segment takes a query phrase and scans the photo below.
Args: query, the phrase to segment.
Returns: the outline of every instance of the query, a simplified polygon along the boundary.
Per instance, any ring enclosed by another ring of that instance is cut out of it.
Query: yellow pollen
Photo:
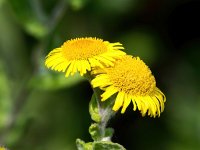
[[[71,40],[66,42],[62,45],[63,53],[64,57],[68,60],[85,60],[92,57],[103,53],[107,51],[108,49],[108,45],[101,39],[93,38],[89,37],[91,38],[79,38]]]
[[[154,77],[151,72],[151,71],[148,67],[143,61],[138,58],[140,57],[123,56],[122,59],[118,60],[113,68],[107,68],[106,71],[110,80],[117,89],[121,92],[125,92],[125,93],[137,96],[143,96],[151,94],[155,89],[156,87],[156,82]]]

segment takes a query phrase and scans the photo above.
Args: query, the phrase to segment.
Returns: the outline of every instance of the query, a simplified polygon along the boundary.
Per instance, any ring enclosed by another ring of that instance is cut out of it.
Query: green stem
[[[100,122],[98,122],[99,127],[100,131],[100,141],[110,141],[111,139],[111,137],[106,137],[106,127],[108,122],[112,117],[115,113],[112,109],[112,103],[107,104],[106,102],[101,102],[101,96],[100,98],[101,93],[100,89],[96,88],[93,89],[95,97],[97,104],[97,105],[101,118]]]
[[[100,130],[100,137],[99,141],[110,141],[111,139],[111,137],[106,137],[106,127],[108,122],[115,113],[112,109],[113,102],[107,102],[110,100],[104,101],[106,102],[101,102],[101,97],[102,91],[98,88],[93,88],[93,90],[97,104],[98,110],[99,110],[99,114],[101,117],[101,118],[100,122],[97,122],[98,125]],[[91,75],[89,74],[91,73],[87,73],[85,76],[91,84],[91,80],[93,79]]]

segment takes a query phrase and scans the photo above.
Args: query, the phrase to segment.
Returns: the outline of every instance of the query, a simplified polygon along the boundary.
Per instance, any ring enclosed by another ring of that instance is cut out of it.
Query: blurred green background
[[[78,75],[66,79],[63,73],[59,73],[51,71],[44,67],[44,61],[45,57],[53,48],[58,47],[66,40],[78,37],[93,36],[102,38],[111,42],[121,42],[124,46],[128,54],[141,57],[151,69],[157,80],[157,86],[165,93],[167,100],[164,113],[158,118],[141,117],[140,113],[132,111],[131,105],[123,116],[119,113],[110,121],[109,126],[114,127],[115,131],[113,141],[121,144],[129,150],[200,150],[200,25],[199,21],[200,17],[200,1],[196,0],[117,0],[0,0],[0,143],[6,146],[11,150],[75,150],[75,139],[80,138],[86,141],[91,141],[88,129],[91,122],[88,110],[88,103],[92,95],[92,91],[89,84],[82,78]]]

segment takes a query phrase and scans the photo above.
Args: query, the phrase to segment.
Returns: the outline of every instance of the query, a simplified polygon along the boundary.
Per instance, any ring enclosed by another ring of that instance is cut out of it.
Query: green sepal
[[[93,150],[93,149],[92,146],[93,148],[92,144],[94,143],[90,142],[86,143],[80,139],[77,139],[76,141],[76,145],[78,150]]]
[[[93,142],[93,147],[92,145],[93,150],[126,150],[123,146],[117,143],[110,142],[104,141],[100,141],[102,142]]]
[[[92,120],[96,122],[100,122],[101,120],[101,116],[100,115],[98,106],[96,98],[94,94],[93,93],[91,100],[89,104],[89,110],[91,117]]]

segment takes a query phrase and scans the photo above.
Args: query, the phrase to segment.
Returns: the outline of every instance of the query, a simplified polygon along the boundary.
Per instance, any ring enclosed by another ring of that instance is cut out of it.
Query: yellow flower
[[[103,101],[107,100],[110,97],[115,94],[117,94],[116,99],[114,105],[112,109],[116,112],[121,106],[122,108],[121,113],[124,113],[126,109],[132,100],[134,112],[138,108],[143,117],[148,111],[148,115],[152,117],[160,116],[160,114],[164,109],[164,103],[166,100],[165,95],[156,87],[156,83],[155,79],[150,70],[145,64],[139,57],[134,57],[127,55],[116,61],[114,67],[109,67],[95,71],[99,73],[91,82],[94,88],[99,86],[105,92],[101,96]]]
[[[70,74],[72,75],[78,71],[82,76],[88,71],[91,71],[92,66],[93,67],[99,67],[103,68],[105,66],[114,66],[113,62],[117,59],[126,54],[125,52],[121,51],[121,49],[124,49],[120,43],[109,43],[108,41],[104,41],[101,39],[89,37],[87,38],[78,38],[70,40],[64,42],[62,46],[58,48],[56,48],[49,53],[46,58],[45,65],[53,70],[59,71],[66,72],[66,76],[67,78]]]

